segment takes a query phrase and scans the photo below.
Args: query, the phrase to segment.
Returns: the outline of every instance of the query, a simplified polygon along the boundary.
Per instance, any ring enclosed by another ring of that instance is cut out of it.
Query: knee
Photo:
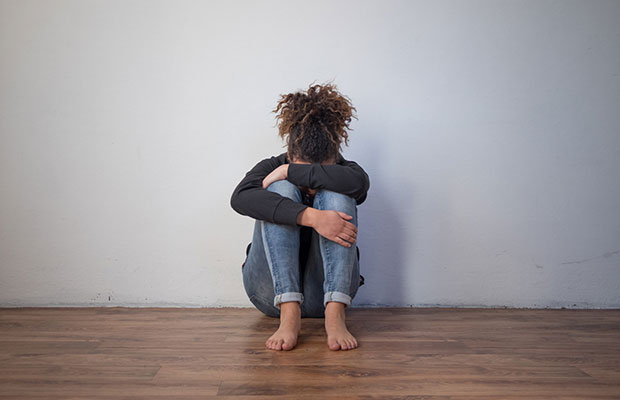
[[[281,179],[283,180],[278,180],[271,183],[267,188],[268,191],[274,192],[286,197],[293,199],[301,203],[301,191],[296,185],[285,179]]]
[[[356,211],[357,204],[354,198],[344,194],[324,189],[317,190],[315,197],[315,202],[319,204],[317,204],[317,208],[324,209],[330,209],[337,210],[349,213],[352,213]]]

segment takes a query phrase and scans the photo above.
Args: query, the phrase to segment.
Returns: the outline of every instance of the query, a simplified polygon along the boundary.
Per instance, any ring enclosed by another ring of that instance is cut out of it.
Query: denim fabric
[[[303,227],[272,223],[261,220],[255,220],[253,238],[242,269],[244,287],[251,302],[267,316],[280,317],[280,303],[288,301],[298,301],[301,307],[302,317],[323,317],[326,304],[330,301],[337,301],[349,306],[360,285],[359,253],[355,242],[351,247],[346,247],[322,236],[311,227],[312,233],[306,262],[300,261],[300,231]],[[348,221],[357,226],[357,207],[354,198],[339,193],[319,188],[314,197],[313,207],[322,210],[338,210],[354,217]],[[302,203],[302,192],[297,186],[286,180],[277,180],[266,189],[275,192]]]

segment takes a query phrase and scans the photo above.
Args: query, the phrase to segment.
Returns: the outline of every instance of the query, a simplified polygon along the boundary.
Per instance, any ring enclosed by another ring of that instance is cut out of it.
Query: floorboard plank
[[[297,346],[291,351],[276,351],[265,348],[265,340],[279,327],[279,319],[267,317],[254,308],[134,308],[26,307],[0,309],[0,399],[205,399],[385,399],[466,400],[515,399],[619,399],[620,392],[620,310],[583,310],[456,308],[349,308],[346,312],[348,328],[358,341],[360,347],[347,351],[332,351],[327,348],[323,318],[304,318]]]

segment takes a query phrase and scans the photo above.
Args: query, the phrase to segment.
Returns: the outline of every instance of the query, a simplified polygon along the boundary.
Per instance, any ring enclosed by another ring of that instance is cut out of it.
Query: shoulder
[[[287,153],[285,152],[273,157],[272,155],[271,159],[272,159],[279,164],[282,164],[287,163]]]
[[[336,164],[347,166],[358,166],[360,165],[356,162],[355,161],[346,159],[339,153],[339,155],[337,159]]]
[[[336,164],[341,164],[343,165],[347,163],[348,161],[348,159],[347,161],[339,151],[337,158],[336,159]]]
[[[267,157],[259,161],[256,165],[256,167],[260,166],[265,167],[269,167],[274,168],[280,165],[285,163],[286,159],[286,153],[282,153],[282,154]]]
[[[276,166],[283,164],[287,162],[286,155],[286,153],[281,153],[283,154],[275,155],[263,159],[258,163],[263,163],[263,164],[267,163]]]

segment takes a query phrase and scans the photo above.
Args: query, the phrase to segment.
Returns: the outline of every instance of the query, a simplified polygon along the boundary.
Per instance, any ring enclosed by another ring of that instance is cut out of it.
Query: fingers
[[[345,226],[357,232],[357,227],[352,223],[348,221],[343,221],[345,222]],[[340,216],[345,219],[350,219],[353,217],[343,212],[337,211]]]
[[[325,237],[341,245],[346,247],[350,247],[355,243],[356,239],[357,239],[356,234],[353,233],[353,234],[345,232],[342,232],[330,237],[327,236]]]
[[[351,238],[353,243],[356,239],[358,230],[357,226],[352,223],[348,221],[343,221],[344,225],[342,229],[342,234],[343,234],[347,235],[347,239]],[[348,214],[342,213],[340,213],[346,215]]]
[[[347,247],[349,247],[353,244],[355,243],[355,239],[353,239],[348,235],[341,235],[340,238],[342,240],[346,243]]]
[[[347,247],[351,247],[352,245],[352,244],[344,240],[339,237],[335,237],[334,240],[337,243],[343,246]]]
[[[352,216],[340,211],[337,212],[341,215],[340,216],[346,219],[351,219],[352,217]]]
[[[357,226],[349,222],[345,222],[345,228],[349,228],[347,229],[351,230],[356,233],[358,232],[358,230]]]
[[[339,238],[345,241],[348,246],[346,247],[350,247],[357,239],[357,233],[349,229],[345,229],[340,233],[338,235]]]
[[[352,240],[350,241],[355,241],[357,238],[357,234],[356,232],[349,229],[345,229],[343,232],[347,239],[349,238]]]
[[[331,235],[326,235],[327,238],[341,245],[346,247],[350,247],[356,242],[358,229],[356,225],[349,221],[353,218],[352,216],[340,211],[336,210],[337,214],[341,217],[340,224],[335,224],[332,229],[336,229],[334,230]],[[336,226],[341,225],[338,227]]]

